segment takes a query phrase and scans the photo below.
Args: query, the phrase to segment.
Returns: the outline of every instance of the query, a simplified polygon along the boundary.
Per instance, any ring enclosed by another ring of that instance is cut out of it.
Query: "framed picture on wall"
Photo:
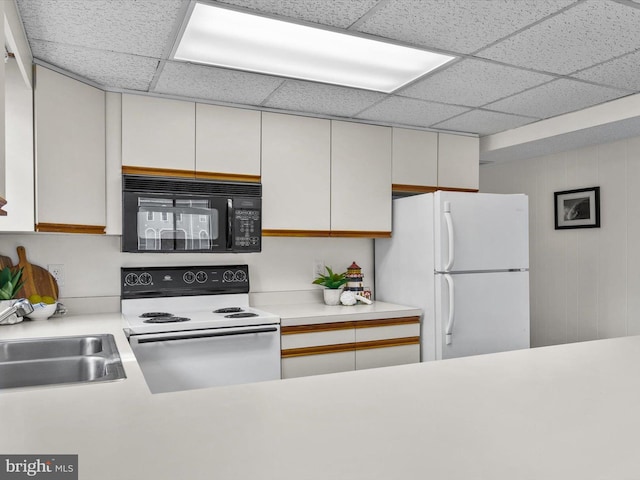
[[[600,202],[599,193],[600,187],[589,187],[580,189],[556,192],[554,194],[555,218],[555,229],[600,228]]]

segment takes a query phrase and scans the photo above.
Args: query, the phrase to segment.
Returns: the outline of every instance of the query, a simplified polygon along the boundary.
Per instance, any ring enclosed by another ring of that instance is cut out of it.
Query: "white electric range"
[[[280,379],[280,318],[276,315],[249,306],[249,274],[247,265],[225,266],[121,268],[122,290],[121,308],[127,336],[152,394],[157,393]]]

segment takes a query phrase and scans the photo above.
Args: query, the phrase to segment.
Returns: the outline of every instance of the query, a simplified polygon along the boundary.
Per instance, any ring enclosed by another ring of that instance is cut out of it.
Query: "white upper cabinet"
[[[1,180],[6,182],[6,198],[8,202],[4,209],[9,213],[5,216],[0,215],[0,231],[26,231],[33,232],[35,220],[34,167],[33,156],[34,148],[33,125],[33,93],[30,85],[23,79],[15,58],[8,58],[5,64],[5,81],[4,92],[6,96],[5,101],[5,141],[6,167],[4,176],[0,173]]]
[[[195,102],[190,102],[136,95],[123,94],[122,99],[122,159],[123,165],[160,169],[195,171]]]
[[[260,177],[261,125],[261,112],[259,111],[202,104],[196,104],[196,149],[195,153],[196,163],[195,169],[199,172],[207,172]]]
[[[76,225],[80,232],[85,225],[87,233],[104,232],[106,211],[105,200],[105,92],[42,67],[36,66],[35,110],[37,207],[36,214],[39,231],[55,231],[60,224]],[[59,231],[75,231],[63,228]]]
[[[440,133],[438,140],[438,186],[452,188],[477,190],[479,187],[479,138],[475,137]]]
[[[435,187],[438,183],[438,133],[400,128],[393,128],[392,165],[392,182],[394,187],[409,186],[426,186]]]
[[[374,232],[391,232],[392,183],[391,176],[392,137],[391,128],[380,126],[339,121],[332,121],[331,152],[331,228],[333,233],[347,231]]]
[[[262,174],[263,196],[263,229],[288,230],[317,230],[328,231],[331,227],[330,221],[331,217],[331,124],[330,120],[264,112],[262,116]]]

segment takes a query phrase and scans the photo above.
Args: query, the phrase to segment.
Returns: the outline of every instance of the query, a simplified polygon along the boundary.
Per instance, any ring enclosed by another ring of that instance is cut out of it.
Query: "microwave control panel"
[[[252,251],[261,251],[261,200],[258,198],[235,198],[233,215],[234,231],[233,237],[234,247],[237,250]]]

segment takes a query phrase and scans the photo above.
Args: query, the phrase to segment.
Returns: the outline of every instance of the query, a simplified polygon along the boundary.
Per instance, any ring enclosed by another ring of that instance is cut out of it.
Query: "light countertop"
[[[434,362],[236,386],[151,395],[121,329],[121,319],[118,313],[27,322],[0,328],[0,339],[107,332],[115,334],[128,379],[100,384],[8,390],[0,393],[0,454],[79,454],[79,478],[84,480],[197,479],[235,480],[258,479],[298,480],[479,479],[588,479],[632,479],[640,477],[640,459],[637,449],[640,426],[640,337],[628,337]]]
[[[289,326],[308,324],[315,324],[340,321],[353,321],[375,319],[393,318],[422,315],[422,309],[376,301],[369,305],[361,303],[351,306],[330,306],[320,303],[260,305],[260,309],[273,313],[281,317],[281,326]]]

